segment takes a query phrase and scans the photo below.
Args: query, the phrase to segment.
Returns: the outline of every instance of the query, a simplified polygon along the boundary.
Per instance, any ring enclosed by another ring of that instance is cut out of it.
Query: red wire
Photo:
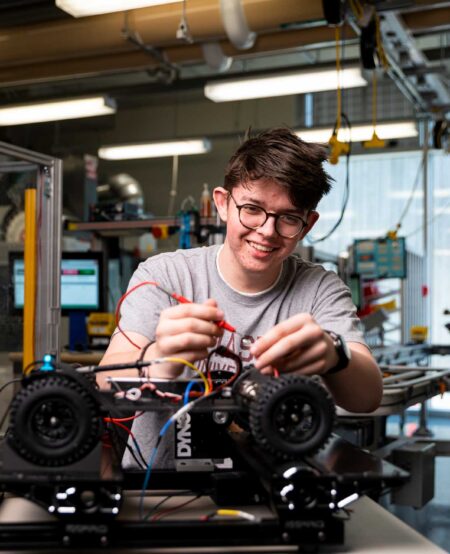
[[[116,418],[104,417],[104,421],[106,422],[110,422],[115,423],[131,421],[143,415],[144,412],[141,412],[133,416],[122,418]]]
[[[151,519],[151,521],[157,521],[161,519],[167,515],[184,507],[193,502],[199,498],[199,496],[195,496],[197,497],[192,498],[182,503],[177,506],[163,510],[160,512],[154,515]]]
[[[131,437],[135,442],[137,442],[134,435],[130,429],[121,423],[117,421],[112,421],[113,424],[125,430]],[[107,419],[106,417],[105,419]]]
[[[122,335],[123,334],[126,339],[136,348],[140,350],[141,346],[138,345],[128,337],[126,333],[122,329],[119,322],[120,314],[120,308],[123,302],[127,297],[130,294],[140,287],[145,285],[149,285],[158,286],[156,282],[149,281],[145,281],[136,285],[129,290],[120,298],[118,303],[116,309],[115,315],[116,325]]]
[[[179,294],[169,292],[156,282],[152,281],[146,281],[139,283],[127,291],[119,300],[116,308],[115,315],[116,325],[120,333],[136,348],[140,350],[143,348],[130,339],[120,326],[119,320],[120,316],[120,308],[123,302],[128,296],[130,294],[142,286],[146,285],[150,285],[158,287],[162,291],[166,293],[170,297],[182,303],[191,302]],[[220,390],[234,381],[237,376],[237,372],[235,375],[216,389],[214,390]],[[211,390],[213,390],[213,385],[211,375],[208,369],[207,374],[207,380]],[[229,329],[232,333],[236,330],[226,322],[220,322],[226,324],[225,328]]]
[[[229,385],[238,377],[239,373],[237,371],[229,380],[224,383],[223,383],[218,387],[215,390],[214,388],[214,392],[220,391],[220,390]]]

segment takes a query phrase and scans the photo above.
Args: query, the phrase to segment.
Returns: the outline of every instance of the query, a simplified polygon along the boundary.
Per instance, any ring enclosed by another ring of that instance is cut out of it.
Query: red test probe
[[[232,333],[236,332],[236,328],[224,320],[221,321],[217,323],[218,327],[225,329]],[[171,297],[180,303],[191,303],[193,302],[189,300],[183,296],[176,293],[168,293],[170,297]]]

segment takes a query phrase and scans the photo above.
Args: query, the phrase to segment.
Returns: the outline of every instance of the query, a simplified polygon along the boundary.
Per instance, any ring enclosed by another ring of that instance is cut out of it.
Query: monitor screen
[[[104,290],[103,279],[102,254],[98,252],[81,253],[77,252],[63,252],[61,263],[61,308],[65,313],[76,310],[93,311],[103,311],[103,294]],[[22,252],[10,252],[10,268],[13,311],[17,312],[23,309],[24,301],[24,261]]]

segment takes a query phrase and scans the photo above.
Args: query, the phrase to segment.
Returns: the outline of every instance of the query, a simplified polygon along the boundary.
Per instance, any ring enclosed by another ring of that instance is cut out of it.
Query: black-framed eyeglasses
[[[275,221],[275,228],[279,235],[284,238],[293,238],[302,231],[308,224],[301,217],[284,213],[277,214],[272,212],[268,212],[262,207],[252,204],[244,204],[238,205],[231,193],[229,194],[238,209],[239,219],[241,224],[248,229],[255,230],[263,226],[269,217],[274,217]]]

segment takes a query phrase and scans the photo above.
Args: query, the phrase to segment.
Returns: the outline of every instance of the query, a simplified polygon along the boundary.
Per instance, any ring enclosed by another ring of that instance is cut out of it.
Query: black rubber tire
[[[278,378],[271,378],[262,386],[257,398],[251,403],[249,414],[249,421],[251,432],[257,445],[266,451],[279,458],[296,458],[314,453],[328,440],[334,424],[335,414],[335,406],[332,397],[324,387],[309,377],[290,375],[286,375]]]
[[[50,376],[30,381],[15,397],[11,407],[9,444],[23,458],[37,465],[51,467],[57,467],[71,464],[85,457],[99,441],[102,427],[98,404],[90,393],[78,382],[63,375],[48,375]]]

